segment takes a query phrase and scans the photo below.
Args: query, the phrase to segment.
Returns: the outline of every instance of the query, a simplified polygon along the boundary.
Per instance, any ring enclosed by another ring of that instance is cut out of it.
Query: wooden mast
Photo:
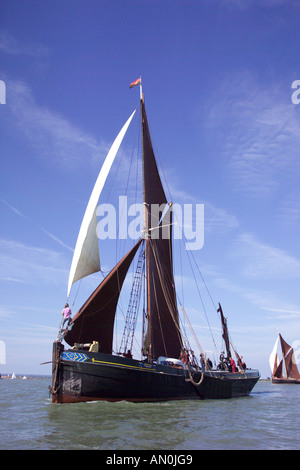
[[[147,351],[145,351],[150,359],[153,357],[152,345],[152,341],[151,314],[151,307],[150,284],[150,280],[151,276],[149,259],[150,261],[150,235],[149,231],[150,223],[149,217],[150,218],[149,206],[146,200],[145,181],[144,179],[143,188],[143,192],[144,224],[143,231],[145,239],[146,274],[147,313],[147,339],[148,337]],[[143,174],[144,176],[145,166],[144,136],[143,128],[144,124],[143,112],[144,98],[144,94],[142,90],[142,81],[140,76],[140,101],[141,123],[142,145]]]
[[[169,206],[160,177],[152,145],[141,85],[141,78],[137,81],[140,86],[140,95],[143,165],[143,192],[144,214],[144,228],[147,282],[147,331],[144,349],[150,357],[156,358],[162,355],[172,357],[179,357],[182,343],[179,325],[172,260],[172,232],[170,224],[168,228],[168,236],[164,237],[160,232],[164,217],[166,213],[164,209]],[[162,216],[155,212],[157,210],[162,212]]]

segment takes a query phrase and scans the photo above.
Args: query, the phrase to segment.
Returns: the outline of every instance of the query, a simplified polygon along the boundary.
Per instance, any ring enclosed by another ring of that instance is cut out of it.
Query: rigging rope
[[[119,350],[119,354],[123,348],[124,354],[128,348],[128,342],[131,334],[130,350],[132,350],[135,329],[137,320],[137,316],[139,308],[141,294],[142,280],[144,273],[144,241],[141,246],[141,247],[133,282],[132,285],[129,301],[125,322],[123,334]]]
[[[192,334],[200,352],[203,353],[203,351],[194,332],[194,331],[188,317],[183,306],[181,306],[181,309],[187,321]]]

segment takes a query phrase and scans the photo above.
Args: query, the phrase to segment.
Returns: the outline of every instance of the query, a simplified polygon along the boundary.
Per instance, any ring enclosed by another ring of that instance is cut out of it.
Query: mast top
[[[142,88],[142,81],[141,76],[139,80],[140,80],[139,86],[140,84],[140,101],[143,101],[144,103],[144,98]]]
[[[140,85],[140,101],[143,101],[142,83],[142,79],[140,75],[140,78],[136,80],[129,85],[129,88],[132,88],[138,85]]]

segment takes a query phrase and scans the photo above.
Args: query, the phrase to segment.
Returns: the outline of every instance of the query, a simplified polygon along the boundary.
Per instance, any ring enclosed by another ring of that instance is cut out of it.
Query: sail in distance
[[[300,374],[296,362],[293,348],[286,342],[280,334],[276,341],[270,356],[269,360],[272,373],[272,383],[300,383]],[[280,340],[280,344],[282,353],[282,358],[278,364],[277,346]]]

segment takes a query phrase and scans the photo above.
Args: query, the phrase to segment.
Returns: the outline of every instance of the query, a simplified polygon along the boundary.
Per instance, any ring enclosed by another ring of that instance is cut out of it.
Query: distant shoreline
[[[45,375],[25,374],[16,374],[15,379],[23,379],[23,377],[26,377],[26,379],[31,379],[44,378],[46,379],[51,378],[51,375]],[[0,379],[12,379],[11,375],[2,375],[1,374]]]

